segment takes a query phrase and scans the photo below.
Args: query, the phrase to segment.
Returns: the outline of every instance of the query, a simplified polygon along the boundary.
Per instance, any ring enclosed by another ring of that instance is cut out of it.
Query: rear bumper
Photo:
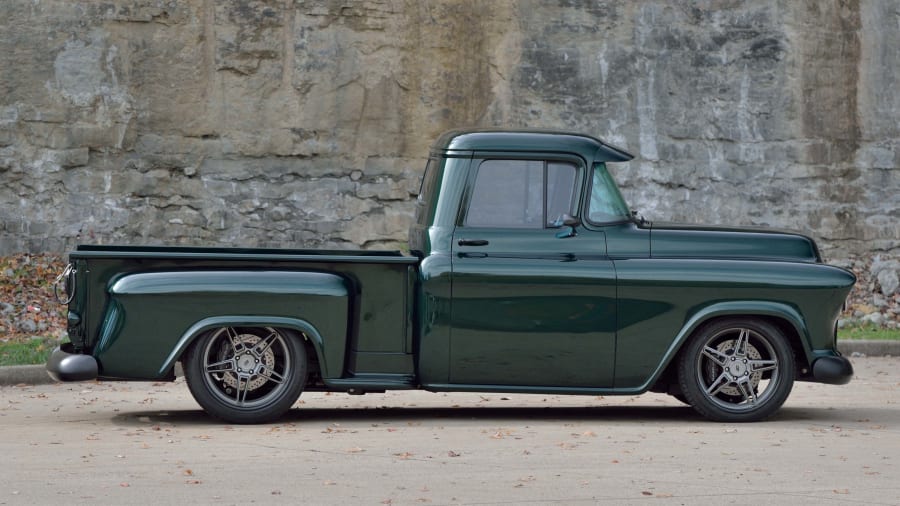
[[[54,350],[48,360],[46,367],[47,372],[54,380],[64,382],[88,381],[98,378],[98,365],[96,359],[90,355],[80,354],[74,353],[74,349],[71,343],[65,343]]]
[[[849,382],[853,375],[853,368],[851,363],[846,357],[840,356],[825,356],[815,360],[812,365],[813,381],[821,383],[842,385]]]

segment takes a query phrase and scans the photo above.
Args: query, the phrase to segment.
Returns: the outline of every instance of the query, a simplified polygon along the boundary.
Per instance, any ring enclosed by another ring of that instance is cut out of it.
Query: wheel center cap
[[[253,356],[249,354],[243,354],[238,360],[238,367],[244,371],[248,371],[254,368],[255,360]]]
[[[732,376],[744,376],[748,369],[747,365],[740,361],[735,361],[728,364],[727,368],[729,372]]]

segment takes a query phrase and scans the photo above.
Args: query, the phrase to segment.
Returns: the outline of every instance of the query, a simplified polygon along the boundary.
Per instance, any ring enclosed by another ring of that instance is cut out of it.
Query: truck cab
[[[606,232],[631,234],[632,255],[648,255],[649,235],[637,228],[606,167],[606,163],[631,160],[631,155],[591,137],[574,134],[531,131],[468,131],[447,132],[434,143],[425,172],[409,241],[411,251],[422,258],[422,349],[420,371],[426,372],[425,382],[461,385],[498,384],[508,388],[551,383],[558,388],[613,387],[616,329],[616,274],[607,246]]]

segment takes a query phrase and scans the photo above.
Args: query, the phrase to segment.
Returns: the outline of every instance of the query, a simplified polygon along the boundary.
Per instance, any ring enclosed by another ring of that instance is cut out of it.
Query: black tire
[[[306,383],[308,367],[306,350],[301,338],[284,330],[267,327],[219,327],[206,332],[191,345],[183,358],[183,366],[187,384],[194,398],[207,413],[226,422],[240,424],[266,423],[277,419],[290,409],[301,393]]]
[[[686,401],[699,413],[710,420],[722,422],[751,422],[763,420],[773,415],[784,403],[791,391],[795,377],[795,363],[792,349],[786,337],[778,328],[760,319],[750,318],[735,318],[714,321],[698,329],[681,353],[678,369],[679,386]]]
[[[690,405],[690,403],[684,395],[679,393],[678,394],[674,394],[670,393],[669,395],[677,400],[682,403],[688,405]]]

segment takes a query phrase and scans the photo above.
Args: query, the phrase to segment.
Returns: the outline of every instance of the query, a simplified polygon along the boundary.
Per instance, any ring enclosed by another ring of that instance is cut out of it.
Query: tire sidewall
[[[784,334],[778,328],[763,320],[754,318],[730,318],[715,321],[704,325],[697,329],[681,354],[678,366],[678,377],[681,390],[688,403],[699,413],[710,420],[721,422],[751,422],[764,420],[773,415],[784,403],[792,390],[795,373],[795,366],[793,350]],[[697,362],[701,360],[703,348],[711,336],[726,330],[739,328],[750,329],[765,338],[773,348],[778,364],[778,376],[771,395],[752,410],[729,410],[711,401],[703,391],[696,374]]]
[[[304,388],[307,378],[308,366],[306,349],[300,337],[283,329],[273,329],[283,335],[286,351],[289,355],[291,366],[284,376],[287,386],[263,406],[243,408],[223,402],[204,378],[204,351],[211,340],[215,338],[218,327],[206,332],[196,339],[187,350],[183,358],[183,365],[186,383],[193,397],[209,415],[230,423],[243,424],[266,423],[277,419],[287,412],[296,401]]]

